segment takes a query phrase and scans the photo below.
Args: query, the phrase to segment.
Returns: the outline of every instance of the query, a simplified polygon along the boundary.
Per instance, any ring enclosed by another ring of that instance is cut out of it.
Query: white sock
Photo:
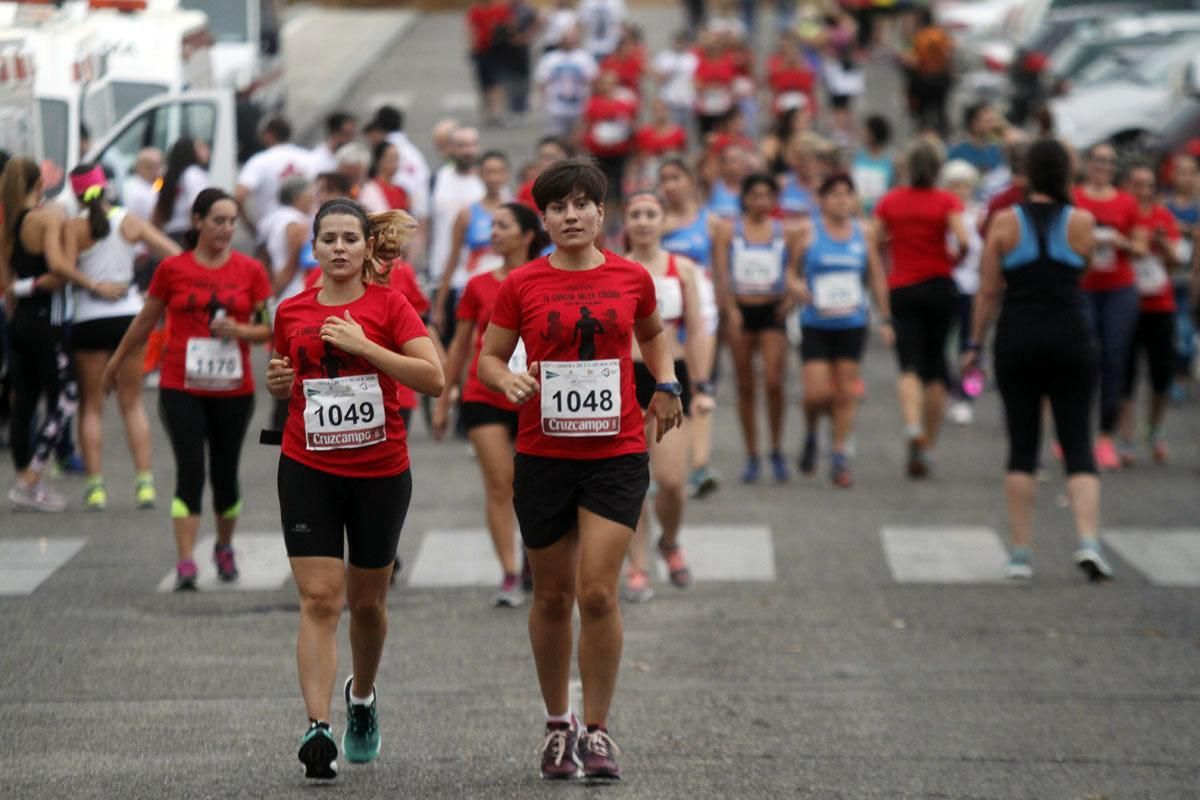
[[[553,715],[547,712],[546,717],[547,723],[570,723],[572,719],[572,710],[570,708],[562,715]]]
[[[351,705],[367,706],[371,705],[375,699],[375,694],[374,690],[365,698],[356,696],[353,683],[351,684],[350,699]]]
[[[918,424],[919,425],[906,425],[905,430],[906,436],[911,439],[921,437],[923,434],[923,430],[922,426]]]

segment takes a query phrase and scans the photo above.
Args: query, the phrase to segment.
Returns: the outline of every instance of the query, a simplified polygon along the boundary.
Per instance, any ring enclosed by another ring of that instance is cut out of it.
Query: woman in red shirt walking
[[[323,203],[314,223],[314,253],[322,273],[321,284],[281,303],[275,318],[274,350],[266,374],[271,396],[291,400],[277,476],[283,535],[302,606],[296,658],[309,724],[298,754],[309,778],[336,778],[338,750],[328,722],[337,666],[336,637],[343,606],[349,607],[353,672],[343,686],[348,726],[340,744],[348,762],[372,762],[381,751],[375,681],[387,632],[386,598],[396,551],[412,492],[405,428],[400,412],[400,386],[437,397],[445,384],[438,354],[424,324],[401,292],[380,284],[385,267],[397,257],[412,231],[411,218],[401,212],[369,216],[360,204],[345,198]]]
[[[934,187],[941,167],[941,155],[937,147],[928,141],[917,141],[906,156],[910,185],[889,191],[876,205],[871,240],[877,258],[887,257],[890,267],[888,278],[892,318],[883,322],[894,329],[895,344],[900,370],[897,389],[908,445],[907,474],[913,478],[926,478],[931,468],[930,453],[936,445],[945,412],[949,374],[945,353],[946,342],[957,311],[957,291],[952,275],[954,265],[968,249],[968,238],[961,214],[964,206],[954,194]],[[956,239],[958,252],[952,255],[946,248],[949,233]]]
[[[603,71],[599,76],[583,114],[583,142],[587,151],[594,155],[608,183],[608,202],[619,204],[622,198],[626,163],[633,150],[633,136],[637,113],[637,98],[620,86],[615,72]]]

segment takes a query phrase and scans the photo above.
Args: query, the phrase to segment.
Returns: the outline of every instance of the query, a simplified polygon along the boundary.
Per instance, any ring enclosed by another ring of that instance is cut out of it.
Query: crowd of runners
[[[212,559],[221,580],[238,579],[235,529],[243,505],[238,466],[261,381],[275,402],[261,441],[281,446],[278,479],[281,527],[301,600],[297,663],[309,723],[299,754],[309,778],[334,778],[339,749],[330,727],[338,621],[348,607],[354,672],[342,687],[348,721],[340,752],[350,762],[372,761],[381,750],[375,681],[387,631],[387,597],[413,486],[407,432],[422,404],[434,439],[470,441],[500,575],[495,606],[530,605],[529,634],[546,711],[542,777],[619,778],[618,748],[606,728],[623,643],[619,602],[652,599],[652,558],[662,558],[672,585],[685,590],[692,580],[681,531],[688,503],[743,484],[819,479],[852,490],[862,362],[872,335],[896,357],[895,444],[911,481],[935,476],[943,420],[971,425],[975,400],[991,381],[999,387],[1010,445],[1006,480],[1012,539],[1008,575],[1029,579],[1036,474],[1062,460],[1080,542],[1074,559],[1092,581],[1113,575],[1099,544],[1099,472],[1170,460],[1166,423],[1172,399],[1190,398],[1199,267],[1193,243],[1200,221],[1196,158],[1179,152],[1163,164],[1123,163],[1107,143],[1075,154],[1049,136],[1014,127],[985,103],[966,106],[959,125],[948,121],[942,77],[952,65],[952,43],[924,11],[883,15],[855,2],[782,21],[775,50],[759,59],[740,17],[707,17],[698,3],[670,49],[650,55],[620,0],[582,0],[539,14],[520,2],[478,3],[467,13],[485,123],[499,126],[529,111],[532,91],[545,128],[531,154],[484,150],[479,130],[447,119],[430,131],[441,163],[432,167],[406,133],[403,112],[383,106],[363,125],[350,113],[332,113],[316,149],[294,145],[286,120],[269,120],[232,193],[207,185],[207,142],[180,139],[166,155],[146,149],[122,188],[99,165],[83,164],[69,176],[79,215],[44,202],[38,165],[14,154],[2,173],[5,402],[16,478],[8,494],[13,509],[60,512],[70,505],[49,483],[55,467],[70,466],[76,416],[87,511],[108,508],[100,430],[105,397],[115,391],[134,465],[133,503],[148,510],[158,503],[142,386],[153,384],[176,467],[169,511],[178,552],[176,588],[195,589],[204,484],[210,482],[217,537]],[[866,67],[874,58],[904,71],[912,120],[889,120],[863,105]],[[733,398],[744,451],[740,473],[723,478],[711,464],[717,395]],[[583,709],[571,709],[568,687],[577,606]],[[256,381],[250,349],[270,349],[266,374]],[[1055,434],[1044,456],[1041,431],[1052,417]],[[800,408],[801,430],[787,431],[790,408]],[[241,225],[253,246],[233,248]]]

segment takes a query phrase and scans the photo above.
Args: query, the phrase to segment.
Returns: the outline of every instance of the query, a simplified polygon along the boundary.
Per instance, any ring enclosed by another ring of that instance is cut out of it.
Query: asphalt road
[[[1119,575],[1111,585],[1089,586],[1070,562],[1072,544],[1061,476],[1050,458],[1039,504],[1034,582],[1016,587],[995,579],[1006,525],[1001,484],[1005,453],[998,401],[991,391],[979,403],[976,425],[946,431],[934,479],[917,485],[902,478],[903,448],[892,392],[894,360],[874,342],[865,362],[868,394],[857,439],[856,489],[838,493],[823,479],[744,487],[734,482],[742,457],[728,380],[721,387],[714,462],[727,479],[717,495],[689,506],[685,542],[701,575],[684,593],[659,582],[655,601],[626,609],[626,648],[611,728],[624,750],[625,780],[603,794],[623,798],[1028,798],[1032,800],[1179,799],[1200,795],[1200,475],[1200,405],[1171,410],[1172,465],[1140,467],[1103,478],[1103,522]],[[379,684],[385,754],[373,766],[344,768],[334,787],[305,789],[294,751],[306,721],[295,678],[296,594],[280,565],[274,451],[249,442],[243,455],[242,588],[180,595],[156,591],[175,561],[165,501],[153,512],[132,509],[132,478],[116,412],[107,410],[109,511],[42,516],[0,513],[0,592],[15,592],[42,575],[30,592],[0,595],[0,782],[7,798],[287,798],[300,797],[530,798],[576,794],[581,787],[544,785],[535,777],[542,711],[525,634],[525,612],[490,609],[490,556],[473,531],[482,527],[482,491],[464,444],[431,442],[419,423],[411,438],[415,492],[401,547],[406,571],[390,600],[391,632]],[[423,17],[347,100],[353,106],[399,87],[413,87],[410,126],[416,140],[468,84],[456,16]],[[153,412],[159,492],[170,492],[173,463]],[[486,143],[531,151],[535,130],[488,132]],[[661,10],[646,29],[665,37],[675,16]],[[82,480],[64,477],[56,483],[80,507]],[[800,423],[792,406],[787,440],[793,457]],[[254,431],[269,415],[261,392]],[[798,396],[795,362],[788,386]],[[5,459],[0,486],[12,479]]]

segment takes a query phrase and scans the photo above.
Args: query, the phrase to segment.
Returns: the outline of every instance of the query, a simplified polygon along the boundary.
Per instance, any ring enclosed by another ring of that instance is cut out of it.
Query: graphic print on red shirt
[[[628,153],[632,145],[633,127],[637,110],[635,104],[616,97],[607,97],[593,96],[588,102],[584,112],[584,120],[586,127],[584,135],[584,146],[593,154],[599,156],[615,156]]]
[[[319,287],[311,288],[283,302],[275,315],[274,350],[290,358],[296,372],[283,439],[282,454],[307,466],[336,475],[370,478],[399,475],[409,466],[404,423],[400,415],[399,382],[381,372],[366,359],[346,353],[320,338],[320,328],[330,316],[343,319],[347,310],[371,342],[398,353],[406,342],[428,335],[424,324],[400,290],[368,284],[362,297],[348,304],[329,306],[318,303]],[[366,381],[350,381],[355,377],[366,377]],[[321,400],[333,397],[333,401],[322,405]]]
[[[1165,247],[1174,250],[1181,238],[1176,220],[1167,208],[1156,203],[1145,214],[1139,209],[1135,222],[1135,229],[1144,229],[1148,232],[1151,246],[1149,255],[1132,259],[1135,278],[1141,297],[1140,311],[1155,313],[1171,313],[1176,311],[1176,305],[1173,282],[1167,269],[1163,245],[1156,243],[1161,239],[1165,239]]]
[[[490,390],[479,380],[477,372],[479,355],[486,330],[490,321],[501,284],[497,271],[489,271],[475,276],[469,280],[456,308],[456,320],[469,322],[473,325],[472,344],[473,349],[466,380],[462,390],[462,401],[483,403],[507,411],[516,411],[518,407],[507,400],[503,393]]]
[[[156,269],[147,294],[166,303],[168,337],[161,362],[160,388],[184,390],[199,396],[228,397],[253,394],[254,382],[249,359],[249,343],[242,341],[235,343],[240,355],[241,382],[231,388],[219,390],[197,388],[202,381],[194,362],[190,380],[187,369],[189,346],[195,351],[198,342],[208,343],[214,341],[210,326],[221,313],[239,323],[248,323],[253,311],[264,304],[272,292],[266,269],[259,261],[233,250],[224,265],[211,269],[196,261],[193,250],[162,260]],[[230,347],[234,345],[211,344],[211,348]]]
[[[654,313],[657,301],[653,279],[643,266],[604,250],[605,262],[596,268],[580,271],[557,270],[546,256],[511,273],[500,286],[490,322],[518,333],[525,344],[529,364],[539,363],[540,393],[520,407],[517,452],[533,455],[576,460],[600,459],[645,451],[643,416],[636,397],[631,352],[634,323]],[[579,385],[589,385],[593,388],[574,392],[570,381],[586,372]],[[550,418],[544,419],[543,409],[549,409]]]

